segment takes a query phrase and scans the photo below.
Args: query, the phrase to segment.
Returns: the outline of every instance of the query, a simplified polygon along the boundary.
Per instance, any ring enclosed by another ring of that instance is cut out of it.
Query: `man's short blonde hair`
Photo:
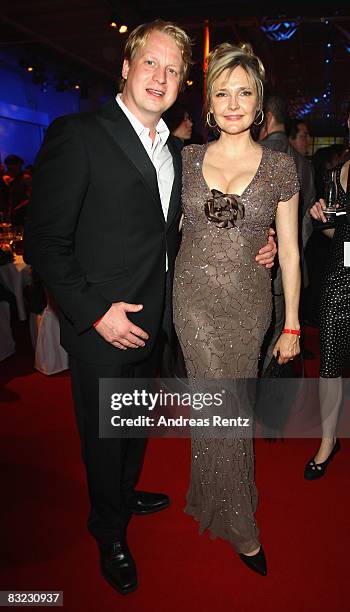
[[[186,80],[192,63],[192,44],[190,38],[183,29],[173,23],[158,19],[152,22],[140,25],[133,30],[130,34],[125,45],[124,58],[131,63],[139,49],[144,46],[150,33],[154,31],[159,31],[172,37],[180,50],[182,58],[182,64],[180,78],[180,85],[182,86]],[[123,79],[122,88],[125,81]]]

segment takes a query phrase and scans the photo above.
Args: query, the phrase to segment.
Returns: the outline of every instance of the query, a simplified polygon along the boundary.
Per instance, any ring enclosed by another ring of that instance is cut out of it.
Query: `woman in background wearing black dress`
[[[350,265],[345,266],[344,257],[345,243],[350,243],[350,184],[349,175],[350,159],[334,169],[337,197],[336,201],[339,208],[347,207],[347,214],[337,216],[335,220],[335,228],[324,230],[332,239],[330,255],[324,275],[321,291],[320,318],[320,328],[321,358],[319,392],[323,434],[321,444],[317,453],[306,465],[304,475],[307,480],[313,480],[323,476],[330,461],[340,449],[340,444],[336,437],[336,430],[342,398],[342,372],[350,355]],[[311,208],[310,213],[313,218],[324,223],[328,220],[323,212],[326,207],[325,199],[321,199]],[[347,121],[350,130],[350,103],[348,106]]]

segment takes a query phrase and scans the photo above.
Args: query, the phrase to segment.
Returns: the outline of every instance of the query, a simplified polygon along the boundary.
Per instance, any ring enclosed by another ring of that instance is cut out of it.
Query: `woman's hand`
[[[310,214],[312,218],[318,221],[322,221],[323,223],[327,222],[327,218],[325,217],[324,212],[323,212],[326,207],[326,204],[324,199],[320,198],[310,209]]]
[[[278,356],[278,363],[282,364],[286,363],[291,360],[300,353],[300,342],[299,337],[295,334],[282,333],[277,341],[273,351],[273,355],[277,358]]]

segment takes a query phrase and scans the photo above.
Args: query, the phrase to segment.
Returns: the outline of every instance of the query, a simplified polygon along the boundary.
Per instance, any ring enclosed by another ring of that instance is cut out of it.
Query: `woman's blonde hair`
[[[186,32],[174,23],[158,19],[152,22],[140,25],[131,32],[126,43],[123,57],[131,63],[139,49],[144,46],[149,35],[154,31],[159,31],[172,37],[180,50],[182,58],[182,64],[180,78],[181,87],[187,78],[192,62],[192,44],[190,39]],[[122,88],[125,81],[123,79]]]
[[[250,79],[256,90],[257,96],[258,112],[262,110],[263,106],[263,84],[265,77],[265,69],[260,59],[254,54],[251,46],[247,43],[241,43],[236,46],[229,43],[222,43],[215,48],[208,56],[206,80],[206,110],[210,112],[212,100],[212,92],[214,83],[226,69],[233,70],[240,65],[245,71]]]

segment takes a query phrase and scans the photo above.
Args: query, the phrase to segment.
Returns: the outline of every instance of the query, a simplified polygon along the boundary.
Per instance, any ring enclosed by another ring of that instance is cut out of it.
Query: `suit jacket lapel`
[[[163,215],[158,187],[157,180],[156,171],[139,138],[129,121],[118,105],[115,100],[111,100],[101,108],[98,114],[98,119],[102,125],[113,139],[116,144],[126,155],[139,172],[147,188],[150,192],[159,211]]]
[[[181,155],[179,147],[175,141],[174,137],[170,135],[167,144],[172,155],[173,160],[174,174],[174,180],[169,204],[169,208],[167,218],[167,227],[171,227],[170,226],[173,220],[177,214],[179,210],[181,201],[181,192],[182,170],[182,162]]]

